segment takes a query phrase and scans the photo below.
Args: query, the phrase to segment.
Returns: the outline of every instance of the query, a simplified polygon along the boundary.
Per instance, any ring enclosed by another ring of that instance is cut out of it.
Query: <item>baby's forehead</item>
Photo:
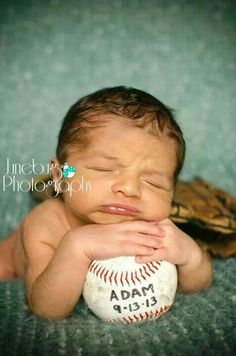
[[[143,158],[143,159],[153,157],[151,156],[158,158],[158,151],[165,156],[165,151],[172,151],[172,161],[176,156],[176,143],[174,140],[158,130],[150,124],[140,126],[124,117],[120,117],[113,114],[108,114],[104,115],[95,116],[89,127],[84,131],[86,139],[86,145],[80,145],[80,137],[78,137],[78,146],[85,156],[86,155],[95,156],[95,152],[99,151],[103,151],[103,156],[110,155],[120,156],[124,155],[135,159],[137,155]]]
[[[155,135],[151,135],[147,131],[145,132],[143,128],[136,132],[134,130],[123,132],[120,130],[116,132],[109,132],[108,126],[106,130],[101,129],[99,131],[94,132],[94,136],[90,138],[89,143],[86,148],[81,147],[81,148],[77,150],[78,158],[98,160],[96,159],[109,160],[115,162],[119,162],[123,164],[131,165],[133,163],[142,165],[144,161],[153,166],[160,164],[166,165],[164,161],[171,162],[171,166],[175,166],[176,158],[176,147],[174,142],[169,139]]]
[[[102,144],[108,144],[112,147],[118,143],[122,144],[127,141],[135,140],[135,145],[129,147],[135,151],[140,143],[147,141],[147,145],[150,143],[154,144],[159,144],[160,142],[164,145],[172,145],[176,146],[176,141],[165,132],[161,132],[159,128],[154,126],[150,124],[142,125],[142,126],[130,121],[122,117],[121,120],[111,121],[106,122],[90,131],[89,136],[90,145],[95,147]]]
[[[134,120],[127,117],[114,114],[107,113],[107,114],[93,116],[88,126],[85,126],[85,132],[90,140],[96,139],[97,137],[101,137],[113,132],[119,139],[118,132],[121,136],[122,133],[129,133],[129,135],[137,133],[138,129],[139,135],[146,136],[147,133],[154,137],[158,140],[162,139],[169,138],[165,131],[160,129],[157,122],[156,123],[145,121],[142,117],[138,120]],[[120,138],[122,141],[122,136]]]

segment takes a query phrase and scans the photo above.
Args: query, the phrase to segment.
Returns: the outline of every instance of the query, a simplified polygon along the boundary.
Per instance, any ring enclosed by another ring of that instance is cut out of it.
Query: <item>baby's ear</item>
[[[53,157],[55,158],[52,158],[50,162],[51,166],[51,179],[52,177],[53,181],[57,181],[61,179],[62,175],[62,168],[60,163],[58,159],[56,158],[58,157]]]

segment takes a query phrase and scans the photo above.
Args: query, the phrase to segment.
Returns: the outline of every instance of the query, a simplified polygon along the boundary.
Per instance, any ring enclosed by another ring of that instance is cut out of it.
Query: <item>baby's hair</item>
[[[115,114],[117,119],[125,119],[131,123],[136,127],[146,127],[151,124],[153,133],[157,135],[161,133],[168,137],[173,138],[176,142],[176,158],[177,162],[174,177],[175,184],[183,166],[185,154],[185,141],[181,130],[174,117],[174,110],[163,103],[153,96],[143,91],[131,87],[117,86],[118,87],[105,88],[83,97],[72,105],[64,118],[61,129],[59,133],[57,151],[56,150],[57,157],[61,164],[65,163],[70,147],[86,148],[89,144],[89,133],[92,129],[100,127],[106,122],[98,115],[107,114]],[[114,120],[114,116],[110,116],[110,120]]]

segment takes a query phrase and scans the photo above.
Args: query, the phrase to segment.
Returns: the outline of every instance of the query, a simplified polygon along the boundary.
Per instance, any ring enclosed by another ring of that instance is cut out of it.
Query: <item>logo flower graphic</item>
[[[72,166],[69,166],[68,163],[66,163],[63,165],[63,169],[62,176],[66,178],[70,178],[74,176],[76,172],[76,168]]]

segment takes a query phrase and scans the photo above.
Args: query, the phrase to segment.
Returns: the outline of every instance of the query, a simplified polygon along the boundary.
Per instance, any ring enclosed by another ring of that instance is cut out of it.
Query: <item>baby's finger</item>
[[[150,232],[146,232],[138,231],[139,234],[147,235],[151,236],[149,235],[160,237],[164,237],[165,234],[163,229],[162,228],[158,226],[159,227],[155,227],[155,230],[151,231],[150,229]]]
[[[164,229],[157,224],[158,223],[153,223],[149,222],[136,220],[137,221],[133,221],[127,222],[127,228],[131,231],[135,231],[139,233],[152,235],[157,236],[164,236]]]
[[[154,249],[158,248],[163,247],[163,238],[160,238],[160,236],[149,235],[149,234],[138,233],[136,234],[130,234],[130,240],[135,243],[146,246],[154,248]]]
[[[150,256],[154,254],[155,253],[155,249],[154,248],[130,242],[126,242],[124,243],[123,243],[119,254],[125,256],[137,256],[135,255],[144,256]]]
[[[145,263],[163,260],[165,260],[167,256],[166,255],[166,250],[163,248],[162,248],[155,250],[155,251],[151,256],[149,255],[143,256],[145,255],[136,255],[135,257],[135,261],[138,263]]]

